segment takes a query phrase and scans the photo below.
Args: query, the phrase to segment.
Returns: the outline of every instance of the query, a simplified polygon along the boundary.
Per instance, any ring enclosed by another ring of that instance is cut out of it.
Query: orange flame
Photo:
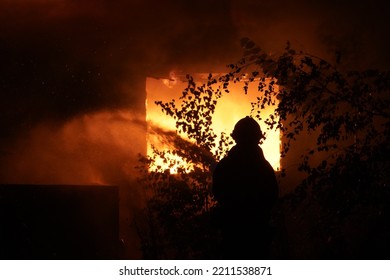
[[[243,94],[243,83],[236,83],[229,86],[230,93],[224,94],[218,102],[213,118],[212,128],[218,136],[223,132],[230,135],[237,121],[251,113],[251,102],[255,102],[258,95],[257,88],[253,87],[249,87],[248,94]],[[159,106],[157,106],[154,102],[159,100],[164,101],[178,100],[187,85],[186,81],[182,81],[175,77],[170,77],[170,79],[161,79],[147,78],[146,85],[147,98],[146,105],[146,117],[149,127],[156,125],[166,130],[175,131],[175,123],[174,119],[164,114]],[[266,138],[261,146],[267,159],[276,171],[280,168],[280,130],[267,130],[264,121],[273,111],[276,107],[270,107],[260,113],[263,121],[259,124],[266,134]],[[187,164],[184,159],[173,155],[168,157],[171,162],[177,162],[177,165],[171,163],[171,165],[161,159],[157,159],[154,165],[150,168],[155,171],[158,166],[164,169],[169,169],[171,173],[177,173],[178,165],[187,166],[187,169],[192,169]],[[147,142],[147,153],[150,157],[153,153],[152,146],[162,151],[166,151],[170,148],[169,143],[163,141],[156,135],[152,133],[148,133]],[[205,79],[207,75],[198,74],[194,77],[201,80]]]

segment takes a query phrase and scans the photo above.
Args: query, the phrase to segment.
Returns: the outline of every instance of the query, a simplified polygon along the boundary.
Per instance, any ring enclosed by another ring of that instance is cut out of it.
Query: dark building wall
[[[114,186],[57,185],[0,185],[0,259],[106,259],[119,258],[119,227],[118,188]]]

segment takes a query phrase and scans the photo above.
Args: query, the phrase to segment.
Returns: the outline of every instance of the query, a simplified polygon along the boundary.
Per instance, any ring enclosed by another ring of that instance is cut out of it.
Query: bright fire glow
[[[224,95],[218,101],[214,115],[212,127],[216,134],[219,135],[223,132],[230,135],[237,121],[251,113],[251,102],[255,102],[258,95],[257,86],[249,87],[247,96],[243,92],[243,83],[236,83],[229,86],[230,93]],[[164,102],[170,101],[174,98],[177,102],[187,84],[186,81],[176,78],[169,77],[172,79],[161,79],[147,78],[146,85],[147,98],[146,105],[146,116],[149,127],[149,131],[153,131],[152,127],[156,126],[167,131],[175,131],[175,123],[174,119],[166,115],[154,102],[160,100]],[[276,171],[280,168],[280,134],[279,130],[266,130],[266,123],[260,122],[263,133],[265,132],[267,137],[261,146],[267,159]],[[155,133],[148,133],[147,140],[147,155],[152,156],[152,145],[159,150],[169,150],[170,145]],[[161,166],[165,169],[170,169],[171,173],[177,173],[177,166],[169,166],[160,159],[155,162],[155,166]],[[271,107],[261,112],[262,121],[264,121],[275,109]],[[203,84],[207,75],[198,74],[194,76],[195,81],[199,80],[199,85]],[[176,156],[171,156],[170,159],[186,166],[185,162],[180,158]]]

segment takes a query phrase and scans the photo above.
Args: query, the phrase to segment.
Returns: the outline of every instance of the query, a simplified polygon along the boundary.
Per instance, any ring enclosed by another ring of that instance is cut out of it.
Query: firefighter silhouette
[[[216,166],[213,176],[213,194],[218,203],[218,209],[216,217],[221,233],[220,258],[229,259],[263,259],[269,257],[269,244],[271,239],[269,223],[271,210],[278,199],[278,186],[273,168],[265,158],[262,150],[258,145],[263,136],[259,125],[252,117],[245,117],[237,122],[233,131],[232,136],[236,144]]]

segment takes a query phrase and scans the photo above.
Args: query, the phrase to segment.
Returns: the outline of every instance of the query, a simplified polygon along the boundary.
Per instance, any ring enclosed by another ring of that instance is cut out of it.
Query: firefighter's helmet
[[[244,118],[243,118],[237,122],[231,135],[237,144],[238,143],[246,143],[248,144],[253,143],[258,144],[260,140],[264,137],[259,124],[258,125],[257,121],[252,118],[248,116]]]

